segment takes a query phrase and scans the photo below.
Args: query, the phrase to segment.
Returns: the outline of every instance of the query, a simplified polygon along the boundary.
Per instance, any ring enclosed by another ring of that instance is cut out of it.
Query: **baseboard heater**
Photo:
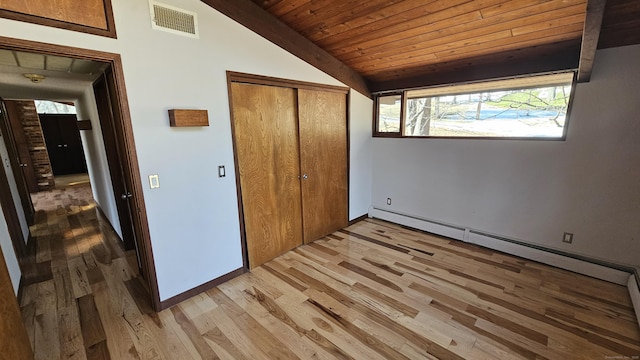
[[[639,325],[640,323],[640,269],[636,268],[633,275],[629,278],[627,286],[633,305]],[[635,277],[635,282],[634,280]]]
[[[560,268],[614,283],[628,287],[633,302],[636,315],[640,324],[640,269],[566,252],[492,234],[479,230],[457,225],[407,214],[371,207],[369,211],[369,217],[376,218],[461,241],[479,245],[488,248]]]

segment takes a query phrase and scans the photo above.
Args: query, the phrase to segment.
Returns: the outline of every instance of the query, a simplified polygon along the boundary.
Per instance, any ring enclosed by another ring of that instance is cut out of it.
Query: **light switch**
[[[220,178],[225,177],[226,175],[225,166],[221,165],[222,166],[218,166],[218,174]]]
[[[151,189],[155,189],[160,187],[159,180],[159,176],[156,174],[152,175],[149,175],[149,181],[150,187]]]

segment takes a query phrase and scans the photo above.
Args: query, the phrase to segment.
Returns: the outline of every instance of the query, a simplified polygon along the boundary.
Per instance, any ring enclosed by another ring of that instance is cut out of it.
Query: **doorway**
[[[74,103],[43,100],[15,100],[4,98],[3,107],[6,111],[5,121],[8,125],[9,130],[16,152],[15,156],[19,159],[22,174],[27,185],[28,192],[32,194],[52,189],[65,183],[69,183],[74,179],[78,181],[88,181],[87,165]]]
[[[105,120],[108,125],[103,128],[100,137],[105,137],[107,132],[112,132],[118,144],[116,155],[108,161],[117,164],[121,170],[120,178],[113,182],[121,184],[126,191],[118,194],[113,193],[114,198],[122,201],[129,209],[132,237],[134,246],[137,250],[139,267],[144,278],[144,282],[150,293],[151,306],[156,310],[160,310],[160,302],[151,247],[145,206],[142,194],[142,183],[140,178],[124,82],[124,78],[120,56],[116,54],[21,40],[0,37],[0,50],[5,50],[50,56],[58,59],[65,58],[80,62],[92,61],[101,63],[105,65],[102,77],[106,79],[109,86],[109,110],[113,116]]]

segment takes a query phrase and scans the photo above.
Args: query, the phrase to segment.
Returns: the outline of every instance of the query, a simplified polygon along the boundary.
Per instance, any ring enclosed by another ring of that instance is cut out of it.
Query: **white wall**
[[[112,0],[118,40],[8,20],[0,18],[0,35],[4,36],[112,52],[121,54],[142,180],[161,299],[166,299],[241,267],[242,263],[226,76],[227,70],[335,85],[342,84],[217,12],[198,0],[164,0],[167,4],[198,13],[200,39],[194,39],[152,30],[147,1]],[[208,109],[210,126],[198,128],[169,128],[167,110],[172,108]],[[371,170],[364,165],[351,172],[351,188],[367,189],[368,184],[361,185],[353,182],[365,180]],[[152,190],[147,186],[147,176],[159,174],[161,188]],[[358,208],[351,211],[354,215],[362,212],[367,196],[364,192],[356,196]],[[369,114],[359,114],[360,104],[350,111],[360,125]],[[217,178],[217,165],[226,165],[226,178]],[[357,139],[352,144],[365,142],[363,132],[358,131]],[[354,96],[356,104],[367,102]]]
[[[591,82],[577,86],[566,141],[536,141],[441,139],[373,139],[373,207],[482,231],[497,235],[572,253],[625,264],[640,264],[640,133],[638,93],[640,89],[640,45],[597,51]],[[561,243],[563,232],[574,233],[573,244]],[[387,196],[392,198],[392,206],[386,205]]]
[[[78,120],[91,120],[92,130],[86,130],[80,131],[81,138],[84,152],[94,200],[100,207],[118,235],[122,238],[122,234],[113,191],[102,133],[94,93],[92,87],[88,87],[80,98],[75,102]]]
[[[11,241],[10,236],[2,208],[0,206],[0,247],[4,256],[4,260],[7,266],[10,278],[14,289],[14,293],[17,295],[21,276],[21,272],[17,258]]]
[[[372,129],[373,103],[371,99],[355,91],[351,90],[350,95],[349,113],[350,119],[350,175],[349,203],[350,203],[349,215],[350,221],[368,213],[369,208],[371,204],[372,184]]]

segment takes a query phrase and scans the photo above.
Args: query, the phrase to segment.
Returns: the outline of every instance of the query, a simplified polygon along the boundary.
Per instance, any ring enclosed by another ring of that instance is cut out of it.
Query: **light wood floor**
[[[89,175],[86,173],[78,173],[80,174],[59,175],[54,178],[56,188],[61,189],[66,187],[73,186],[84,185],[89,184]]]
[[[121,252],[108,228],[97,218],[93,203],[77,190],[53,192],[39,204],[48,210],[39,212],[33,230],[37,243],[34,274],[28,274],[21,301],[23,315],[37,359],[416,359],[610,359],[640,356],[640,332],[626,288],[478,247],[413,231],[381,221],[365,220],[307,246],[300,247],[237,278],[155,315],[144,300],[144,290],[132,266],[134,254]]]

